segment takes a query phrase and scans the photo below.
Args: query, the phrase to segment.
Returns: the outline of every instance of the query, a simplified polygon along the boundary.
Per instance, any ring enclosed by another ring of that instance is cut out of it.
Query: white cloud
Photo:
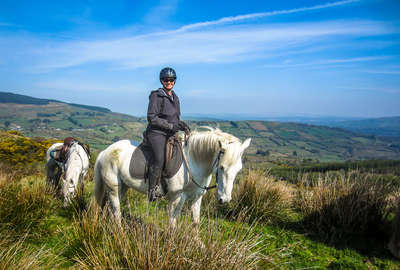
[[[205,27],[213,25],[217,25],[236,22],[252,19],[267,17],[279,15],[289,14],[302,12],[306,11],[317,10],[344,5],[361,1],[359,0],[346,0],[344,1],[339,1],[315,6],[298,8],[286,10],[282,10],[266,12],[255,13],[242,15],[225,17],[217,20],[202,22],[186,25],[176,30],[177,32],[181,31],[192,30],[192,29]]]
[[[350,91],[364,91],[375,92],[391,94],[399,94],[400,92],[400,88],[387,87],[387,86],[377,87],[355,86],[340,86],[335,88],[340,89],[342,89]]]
[[[104,83],[104,81],[101,83],[89,80],[85,81],[81,80],[61,79],[53,79],[49,80],[39,81],[32,83],[32,86],[39,88],[64,91],[69,91],[73,89],[74,91],[91,92],[96,92],[100,91],[104,92],[123,93],[136,93],[134,94],[142,93],[146,93],[146,85],[140,83],[134,84],[121,84],[117,82],[115,83]]]
[[[366,70],[359,70],[362,72],[376,74],[394,75],[400,75],[400,69],[394,70],[390,70],[380,69],[382,70],[374,69],[370,69]]]
[[[321,66],[330,65],[347,64],[364,62],[381,61],[387,60],[393,57],[391,56],[376,56],[372,57],[356,57],[352,58],[332,59],[326,59],[315,61],[309,61],[300,63],[296,63],[294,60],[290,59],[286,59],[282,64],[274,65],[265,65],[262,67],[269,68],[286,68],[309,67],[317,67],[317,68]]]
[[[330,21],[326,22],[298,23],[268,25],[256,25],[225,26],[220,28],[191,32],[183,32],[170,35],[143,35],[106,40],[102,40],[53,43],[43,42],[45,44],[31,48],[35,71],[50,71],[54,69],[73,67],[90,63],[103,63],[115,68],[132,68],[158,66],[168,63],[177,64],[200,63],[221,63],[243,61],[261,57],[269,57],[277,54],[294,53],[288,51],[298,48],[304,48],[307,44],[310,48],[319,41],[329,43],[334,39],[336,43],[340,38],[370,36],[380,35],[393,33],[394,31],[381,22],[367,21]]]
[[[151,24],[156,24],[165,23],[166,20],[175,13],[178,7],[179,0],[160,0],[159,4],[152,8],[151,11],[146,14],[144,18],[144,21]]]

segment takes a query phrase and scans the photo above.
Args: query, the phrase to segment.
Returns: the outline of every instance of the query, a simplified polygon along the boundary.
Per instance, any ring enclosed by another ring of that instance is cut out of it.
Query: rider
[[[160,76],[160,81],[163,87],[151,92],[149,99],[148,109],[147,113],[148,125],[145,134],[148,143],[152,150],[152,159],[150,162],[148,178],[149,178],[149,184],[148,197],[149,201],[153,201],[164,195],[160,187],[160,181],[165,159],[165,149],[168,138],[174,135],[178,130],[189,132],[190,130],[187,124],[180,120],[180,106],[179,99],[173,90],[176,80],[176,74],[175,70],[169,67],[161,69]]]

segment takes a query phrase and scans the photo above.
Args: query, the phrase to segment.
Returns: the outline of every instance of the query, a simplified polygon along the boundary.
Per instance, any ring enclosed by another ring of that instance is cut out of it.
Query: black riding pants
[[[166,135],[150,131],[146,134],[148,142],[151,147],[153,156],[152,159],[151,164],[162,169],[164,167],[165,157],[165,149],[166,143],[169,137],[170,136]]]

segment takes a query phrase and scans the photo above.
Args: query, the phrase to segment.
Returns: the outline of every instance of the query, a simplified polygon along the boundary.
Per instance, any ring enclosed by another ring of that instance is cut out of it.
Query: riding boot
[[[164,195],[160,187],[160,181],[162,170],[162,168],[152,165],[149,168],[149,172],[148,176],[149,182],[148,199],[150,202],[154,201],[158,198],[160,198]]]

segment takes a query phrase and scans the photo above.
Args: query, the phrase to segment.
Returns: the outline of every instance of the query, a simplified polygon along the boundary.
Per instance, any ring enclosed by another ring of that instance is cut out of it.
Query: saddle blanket
[[[151,149],[148,145],[141,143],[134,151],[131,158],[129,168],[130,174],[133,178],[142,179],[148,179],[148,166],[151,160],[152,156]],[[165,165],[163,171],[163,175],[162,173],[163,178],[169,178],[176,174],[181,166],[183,161],[183,156],[178,144],[181,142],[175,141],[172,150],[172,157],[166,157]],[[171,155],[169,153],[171,151],[166,151],[167,155]]]

